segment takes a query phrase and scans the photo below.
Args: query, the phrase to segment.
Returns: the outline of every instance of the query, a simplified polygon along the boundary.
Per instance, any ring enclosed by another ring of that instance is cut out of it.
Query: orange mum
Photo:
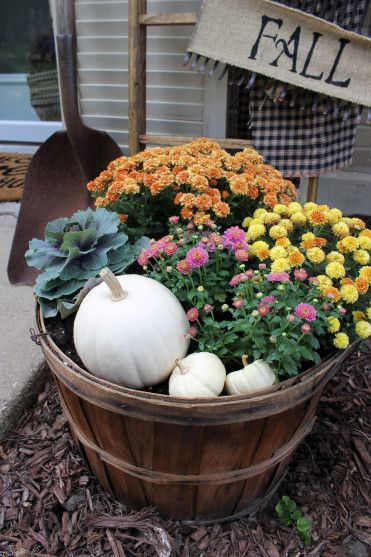
[[[327,287],[323,292],[323,296],[328,298],[335,302],[338,302],[340,299],[340,292],[337,288],[333,287],[329,286],[331,287]]]

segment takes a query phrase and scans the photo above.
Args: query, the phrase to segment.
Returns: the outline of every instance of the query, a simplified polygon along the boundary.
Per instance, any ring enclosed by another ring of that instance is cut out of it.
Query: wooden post
[[[309,177],[308,184],[307,197],[307,201],[310,202],[316,202],[317,198],[319,182],[319,177]]]
[[[140,16],[147,13],[147,0],[129,0],[128,5],[128,34],[129,76],[128,80],[129,90],[129,154],[133,155],[141,150],[140,135],[146,134],[146,26],[140,24]]]

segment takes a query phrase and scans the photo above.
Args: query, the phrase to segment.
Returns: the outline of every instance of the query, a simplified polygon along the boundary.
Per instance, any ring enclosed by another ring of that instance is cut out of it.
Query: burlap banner
[[[252,71],[274,79],[330,96],[366,106],[371,106],[371,39],[342,29],[319,18],[268,0],[204,0],[200,16],[188,50],[199,55]]]

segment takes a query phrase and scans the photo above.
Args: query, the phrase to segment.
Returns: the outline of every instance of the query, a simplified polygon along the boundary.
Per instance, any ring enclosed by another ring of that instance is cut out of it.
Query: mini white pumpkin
[[[226,378],[226,371],[224,366],[220,359],[214,354],[206,352],[191,353],[186,358],[177,360],[176,365],[170,377],[169,384],[169,394],[173,396],[187,398],[212,397],[216,397],[222,392]]]
[[[274,385],[276,377],[274,372],[267,363],[262,360],[257,360],[248,365],[247,360],[247,356],[242,356],[243,369],[229,373],[226,379],[226,389],[229,395],[244,394],[256,391]]]
[[[141,388],[159,383],[169,376],[177,358],[182,358],[187,353],[189,342],[187,335],[189,324],[185,313],[180,303],[171,291],[159,282],[143,276],[132,274],[116,276],[108,269],[104,269],[100,272],[104,282],[92,289],[81,303],[74,322],[74,341],[77,352],[85,367],[94,375],[118,384],[134,388]]]

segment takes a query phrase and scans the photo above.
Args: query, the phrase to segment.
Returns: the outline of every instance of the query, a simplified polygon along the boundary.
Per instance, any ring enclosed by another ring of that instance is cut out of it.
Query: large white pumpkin
[[[138,388],[157,384],[166,379],[172,371],[176,359],[184,357],[190,344],[187,335],[189,324],[185,313],[180,303],[171,291],[155,280],[134,274],[115,277],[107,268],[100,273],[105,282],[92,289],[81,303],[74,322],[74,341],[77,352],[84,365],[92,374],[112,382],[129,387]]]

